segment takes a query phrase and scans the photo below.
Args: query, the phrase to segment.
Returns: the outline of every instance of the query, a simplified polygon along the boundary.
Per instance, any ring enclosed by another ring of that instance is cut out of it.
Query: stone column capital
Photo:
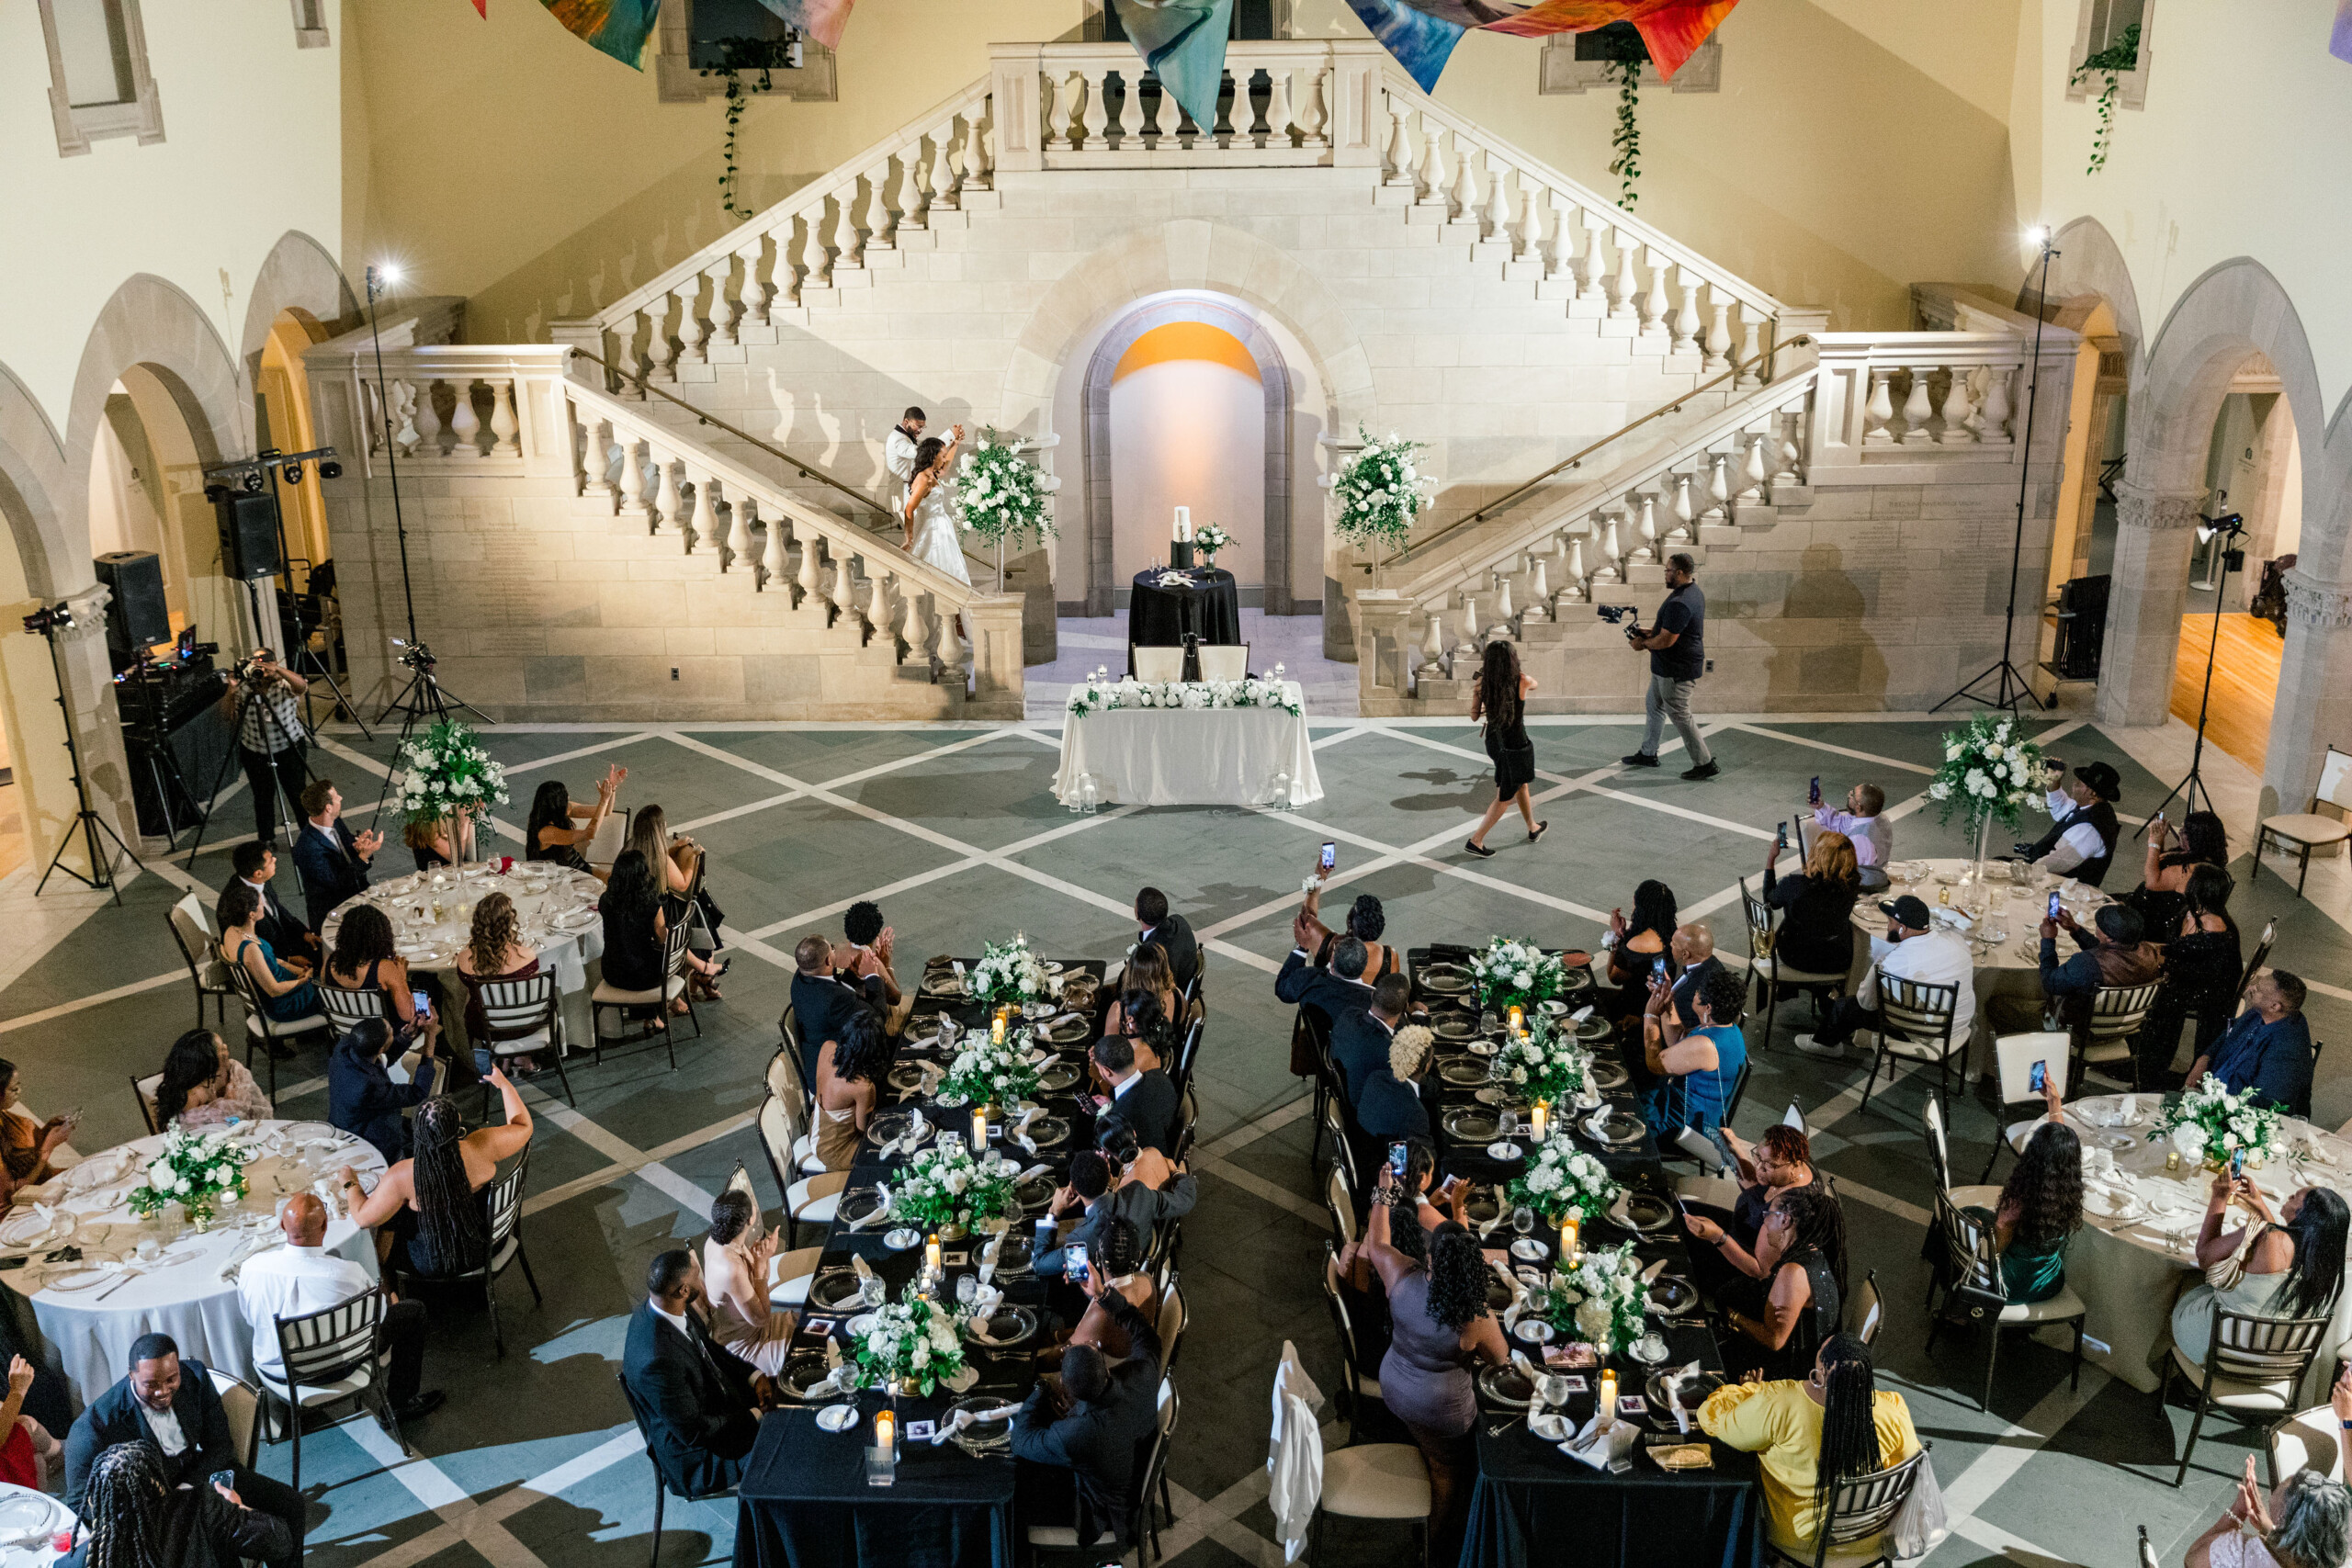
[[[2299,569],[2290,569],[2284,575],[2289,618],[2312,631],[2325,631],[2352,626],[2352,584],[2325,581],[2307,575]]]
[[[2162,490],[2144,487],[2124,479],[2113,486],[2117,498],[2117,516],[2119,526],[2154,532],[2169,532],[2193,527],[2199,520],[2200,506],[2207,493],[2206,490]]]

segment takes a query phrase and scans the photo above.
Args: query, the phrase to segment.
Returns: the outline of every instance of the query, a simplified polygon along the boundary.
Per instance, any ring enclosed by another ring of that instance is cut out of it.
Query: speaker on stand
[[[142,651],[173,639],[160,558],[152,551],[120,551],[96,557],[93,562],[99,581],[111,590],[106,612],[107,641],[118,667],[136,661]]]

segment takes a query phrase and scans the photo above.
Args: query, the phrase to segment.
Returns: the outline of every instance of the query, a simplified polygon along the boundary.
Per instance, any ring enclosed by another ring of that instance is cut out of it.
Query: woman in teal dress
[[[221,934],[220,950],[224,962],[243,967],[252,980],[265,1010],[273,1020],[285,1023],[318,1013],[321,1009],[307,959],[281,959],[254,929],[261,908],[259,895],[241,878],[229,883],[215,908]]]
[[[2319,1317],[2331,1314],[2344,1278],[2347,1224],[2352,1215],[2343,1197],[2327,1188],[2303,1188],[2292,1193],[2274,1214],[2267,1195],[2251,1179],[2216,1174],[2196,1249],[2198,1266],[2209,1269],[2245,1248],[2244,1271],[2236,1283],[2223,1290],[2201,1283],[2184,1292],[2172,1310],[2172,1338],[2182,1356],[2201,1369],[2209,1344],[2215,1304],[2230,1312],[2281,1319]],[[2244,1205],[2254,1216],[2247,1226],[2222,1229],[2232,1201]]]
[[[1962,1211],[1981,1223],[1991,1224],[2008,1300],[2015,1304],[2048,1301],[2064,1288],[2066,1248],[2082,1218],[2081,1146],[2075,1132],[2061,1121],[2041,1122],[2026,1145],[1993,1211],[1973,1206]]]

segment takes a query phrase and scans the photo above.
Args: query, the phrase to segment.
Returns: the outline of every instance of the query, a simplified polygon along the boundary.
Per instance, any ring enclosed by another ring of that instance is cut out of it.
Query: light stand
[[[256,677],[249,662],[235,666],[243,688],[231,728],[232,744],[224,754],[203,802],[187,856],[191,864],[200,849],[222,791],[242,752],[246,716],[258,706],[263,741],[268,749],[271,788],[278,792],[280,811],[289,844],[299,836],[304,818],[298,795],[286,792],[275,758],[283,750],[306,744],[312,739],[307,731],[294,736],[281,736],[279,721],[270,703],[263,701],[265,682]],[[280,737],[288,740],[288,748],[273,744]],[[303,721],[299,707],[296,712],[298,728]],[[306,779],[310,772],[306,761],[301,767]]]
[[[273,474],[285,486],[300,485],[305,462],[313,463],[322,480],[339,478],[343,470],[332,446],[289,454],[274,447],[265,447],[253,457],[205,468],[206,499],[218,505],[232,498],[232,485],[249,494],[269,493],[279,551],[279,572],[286,581],[286,594],[291,596],[291,574],[281,504],[268,481]],[[309,654],[307,633],[297,612],[290,641],[296,673],[312,674],[297,668],[305,659],[319,666],[314,674],[324,680],[335,697],[337,711],[347,712],[365,738],[373,739],[370,732],[324,662]],[[268,646],[282,638],[287,629],[286,603],[281,599],[280,638],[272,638],[264,624],[257,589],[258,576],[245,575],[242,549],[236,552],[238,570],[245,587],[255,645]]]
[[[2245,532],[2242,515],[2233,513],[2219,517],[2199,517],[2199,544],[2207,544],[2218,536],[2223,543],[2213,584],[2214,612],[2191,764],[2184,779],[2160,802],[2134,837],[2145,837],[2154,822],[2176,798],[2182,800],[2183,817],[2199,809],[2213,811],[2214,802],[2201,778],[2201,761],[2213,674],[2218,650],[2219,629],[2230,571],[2244,570],[2245,552],[2231,544]]]
[[[2054,235],[2045,227],[2033,231],[2041,248],[2041,273],[2025,425],[2020,457],[2020,479],[2008,597],[2005,615],[2004,643],[2000,659],[1930,709],[1931,714],[1962,699],[1983,703],[1988,707],[2008,711],[2014,718],[2021,703],[2030,703],[2039,710],[2043,705],[2028,681],[2013,663],[2012,651],[2023,538],[2030,483],[2035,412],[2050,263],[2060,253],[2051,244]],[[1973,689],[1985,679],[1998,677],[1996,692],[1988,697],[1975,694]]]
[[[108,889],[117,907],[121,903],[112,854],[105,852],[98,838],[101,832],[136,866],[143,871],[143,864],[112,828],[90,805],[57,639],[59,631],[74,629],[76,621],[69,606],[62,602],[22,618],[25,631],[43,636],[48,644],[58,689],[57,700],[64,724],[64,739],[77,804],[75,826],[61,836],[58,846],[36,886],[36,897],[43,891],[50,877],[60,870],[92,889]],[[62,863],[77,829],[84,835],[90,872],[87,875]]]

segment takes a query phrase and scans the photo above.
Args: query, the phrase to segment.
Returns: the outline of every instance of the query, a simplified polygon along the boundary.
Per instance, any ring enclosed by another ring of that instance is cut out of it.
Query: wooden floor
[[[2214,745],[2258,772],[2263,766],[2283,651],[2282,637],[2269,621],[2237,613],[2224,613],[2220,621],[2219,653],[2214,664],[2206,734]],[[2197,723],[2208,655],[2215,623],[2211,615],[2185,616],[2170,710],[2191,726]]]

